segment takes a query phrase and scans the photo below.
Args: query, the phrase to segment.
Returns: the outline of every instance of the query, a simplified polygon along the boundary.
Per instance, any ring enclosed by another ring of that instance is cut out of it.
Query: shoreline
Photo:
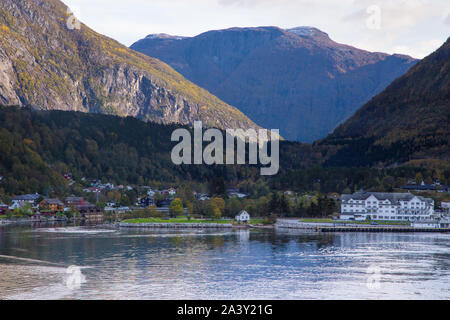
[[[392,225],[377,226],[369,225],[354,225],[323,223],[303,222],[288,220],[282,220],[272,225],[263,225],[220,223],[155,223],[151,222],[133,223],[122,222],[114,223],[103,223],[97,224],[113,228],[134,229],[279,229],[296,230],[323,233],[348,232],[355,232],[367,233],[367,232],[382,233],[450,233],[450,228],[416,228],[408,226]],[[69,220],[60,218],[30,219],[7,220],[0,220],[0,226],[5,226],[17,224],[50,223],[57,222],[70,222]]]
[[[50,217],[48,218],[42,218],[38,219],[28,218],[8,219],[0,219],[0,226],[2,225],[19,224],[23,224],[30,223],[30,224],[34,223],[38,223],[43,222],[41,223],[54,222],[66,222],[70,221],[66,218],[58,218]]]
[[[407,232],[414,233],[427,232],[446,233],[450,233],[450,228],[418,228],[409,226],[395,225],[355,225],[332,223],[306,222],[282,220],[275,224],[275,228],[286,229],[304,230],[325,233],[334,232],[375,232],[392,233]]]
[[[123,222],[116,224],[119,228],[158,228],[162,229],[175,228],[195,228],[197,229],[212,228],[216,229],[220,228],[229,229],[235,227],[231,224],[209,223],[126,223]]]

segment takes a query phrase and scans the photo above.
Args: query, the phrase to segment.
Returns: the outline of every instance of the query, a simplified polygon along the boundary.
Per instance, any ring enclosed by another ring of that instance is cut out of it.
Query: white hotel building
[[[341,212],[340,219],[345,220],[366,220],[369,216],[371,220],[403,220],[412,221],[429,220],[434,212],[434,202],[432,199],[414,195],[410,193],[384,193],[359,191],[353,194],[345,194],[341,195]]]

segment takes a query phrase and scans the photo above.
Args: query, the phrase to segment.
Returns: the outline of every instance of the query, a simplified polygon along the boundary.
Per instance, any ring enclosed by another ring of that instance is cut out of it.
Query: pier
[[[338,227],[333,227],[317,227],[317,231],[324,232],[389,232],[393,233],[393,232],[397,233],[402,232],[450,232],[450,228],[425,228],[403,227],[392,227],[388,226],[384,227],[342,227],[336,226]]]
[[[303,222],[292,220],[286,220],[278,220],[275,226],[278,228],[302,230],[316,232],[373,232],[410,233],[426,232],[428,233],[432,232],[437,233],[450,233],[450,228],[422,228],[406,226],[388,225],[383,226],[381,225],[376,226],[370,225],[352,225],[344,223],[340,225],[337,223],[321,223]]]

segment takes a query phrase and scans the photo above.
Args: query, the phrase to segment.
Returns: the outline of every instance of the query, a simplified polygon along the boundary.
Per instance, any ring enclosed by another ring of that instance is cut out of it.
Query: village
[[[103,183],[98,180],[89,180],[82,178],[86,185],[77,196],[72,194],[63,198],[51,197],[35,193],[19,195],[10,198],[0,199],[0,222],[19,220],[24,221],[67,221],[79,220],[91,223],[118,222],[134,218],[135,222],[192,222],[197,221],[226,223],[231,221],[235,224],[251,223],[265,225],[276,224],[277,218],[294,219],[302,218],[304,222],[316,221],[339,223],[396,224],[400,223],[419,228],[450,228],[450,201],[440,201],[438,206],[431,198],[420,195],[431,191],[437,194],[448,194],[448,187],[435,183],[428,185],[423,182],[419,184],[410,182],[402,190],[394,192],[368,192],[361,190],[351,194],[331,193],[325,196],[301,194],[288,190],[257,199],[251,199],[250,195],[237,188],[226,188],[224,197],[204,192],[198,192],[185,187],[171,187],[160,190],[146,186],[115,185],[109,182]],[[303,208],[304,212],[312,212],[312,206],[321,216],[296,214],[293,210],[298,207]],[[63,177],[72,183],[72,174],[67,174]]]
[[[98,180],[91,180],[88,187],[83,188],[80,196],[71,195],[64,198],[50,197],[36,193],[19,195],[8,198],[0,199],[0,223],[9,220],[47,221],[52,220],[83,220],[91,222],[101,222],[106,217],[122,218],[137,217],[141,216],[145,209],[149,216],[161,218],[177,215],[188,214],[188,209],[181,203],[181,211],[176,188],[170,187],[166,189],[159,190],[146,186],[115,185],[109,182],[103,183]],[[192,191],[192,201],[209,201],[211,198],[209,194]],[[246,198],[246,194],[240,193],[238,189],[227,189],[227,197]],[[68,180],[70,185],[73,184],[72,174],[65,174],[64,178]],[[83,178],[84,183],[88,180]]]

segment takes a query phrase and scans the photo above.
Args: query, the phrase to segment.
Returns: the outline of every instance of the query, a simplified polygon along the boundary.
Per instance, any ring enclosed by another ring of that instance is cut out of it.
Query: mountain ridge
[[[318,143],[322,145],[334,145],[340,148],[336,155],[327,160],[330,165],[337,165],[348,163],[356,164],[354,159],[367,165],[373,165],[378,162],[386,165],[423,159],[440,159],[448,162],[450,158],[450,151],[449,147],[450,135],[450,37],[446,42],[437,50],[413,66],[406,74],[392,82],[388,87],[362,107],[348,120],[336,128],[334,132]]]
[[[81,23],[80,28],[71,30],[67,26],[67,20],[73,16],[67,6],[58,0],[5,0],[0,3],[0,105],[30,105],[38,108],[81,111],[129,116],[161,123],[177,123],[190,125],[196,120],[202,120],[207,126],[222,128],[260,128],[241,112],[186,79],[165,63],[132,50],[110,38],[99,34]]]
[[[208,31],[192,37],[150,35],[134,43],[131,48],[162,60],[193,82],[205,88],[228,103],[238,108],[263,127],[280,128],[283,136],[288,139],[311,142],[316,139],[324,137],[374,95],[382,90],[393,80],[404,73],[417,61],[413,58],[403,55],[392,55],[376,52],[370,52],[334,42],[326,33],[311,27],[298,27],[285,30],[277,27],[261,27],[234,28]]]

